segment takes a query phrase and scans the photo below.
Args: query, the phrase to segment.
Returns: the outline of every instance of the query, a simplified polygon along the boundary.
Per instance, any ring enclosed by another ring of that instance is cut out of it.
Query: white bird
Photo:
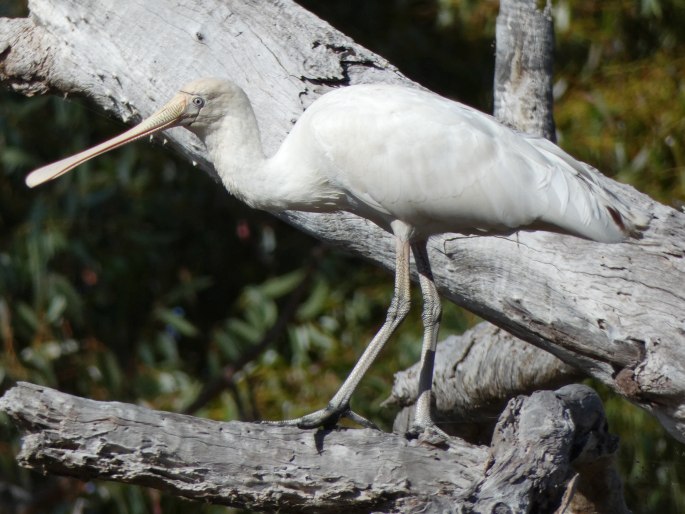
[[[308,428],[333,425],[344,415],[366,426],[374,425],[349,409],[350,398],[364,374],[409,310],[410,249],[414,256],[424,301],[423,321],[425,326],[417,402],[412,433],[435,429],[430,413],[433,365],[441,307],[428,260],[426,242],[430,235],[451,232],[474,234],[511,233],[520,229],[543,229],[613,244],[637,233],[643,221],[618,198],[600,186],[587,165],[574,159],[554,144],[542,138],[528,136],[503,126],[490,116],[429,92],[390,85],[359,85],[337,89],[316,100],[300,118],[273,157],[265,157],[255,116],[246,92],[229,81],[209,78],[190,82],[161,109],[130,130],[95,147],[32,172],[26,180],[30,188],[57,177],[89,159],[141,137],[175,126],[185,126],[204,142],[218,174],[228,191],[251,206],[263,210],[347,211],[368,219],[396,236],[396,266],[394,294],[385,321],[335,396],[325,408],[297,419],[278,422]]]

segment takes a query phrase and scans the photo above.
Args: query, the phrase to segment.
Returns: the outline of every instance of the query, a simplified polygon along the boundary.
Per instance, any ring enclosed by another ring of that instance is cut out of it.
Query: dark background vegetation
[[[326,248],[266,214],[251,210],[234,200],[204,174],[160,148],[141,142],[103,157],[36,191],[27,190],[22,180],[30,169],[93,145],[125,128],[79,99],[27,98],[2,90],[0,98],[0,394],[21,379],[96,399],[125,401],[222,420],[276,419],[300,415],[323,405],[331,397],[381,320],[392,291],[390,275],[354,258]],[[555,90],[559,144],[578,158],[670,205],[681,206],[685,195],[685,0],[562,0],[554,3],[557,39]],[[388,58],[405,73],[433,90],[491,112],[495,20],[499,3],[494,0],[306,0],[301,3],[362,44]],[[20,445],[13,427],[0,417],[0,513],[9,512],[2,498],[25,498],[37,513],[133,513],[222,512],[226,509],[188,503],[145,488],[45,477],[17,468],[14,459]],[[668,437],[652,417],[602,390],[612,430],[621,436],[620,464],[630,508],[641,513],[685,512],[684,447]],[[389,427],[395,412],[380,406],[391,385],[393,372],[418,360],[421,321],[416,309],[353,398],[354,409]],[[477,319],[450,305],[442,334],[460,332]],[[2,0],[0,16],[26,15],[24,1]],[[280,315],[289,322],[270,342],[263,338]],[[218,385],[208,394],[201,393],[208,384]]]

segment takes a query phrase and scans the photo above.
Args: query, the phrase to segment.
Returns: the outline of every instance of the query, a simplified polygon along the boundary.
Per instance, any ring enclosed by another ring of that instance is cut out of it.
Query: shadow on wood
[[[0,398],[0,407],[24,432],[19,464],[36,471],[80,478],[111,480],[157,488],[190,499],[248,509],[308,512],[519,512],[576,512],[574,504],[592,504],[596,512],[626,512],[620,480],[613,469],[612,456],[617,448],[617,438],[608,433],[602,405],[593,390],[583,385],[566,386],[554,392],[544,391],[512,399],[497,423],[491,448],[475,446],[455,438],[442,448],[398,435],[363,429],[342,429],[326,431],[304,431],[296,428],[237,422],[219,422],[116,402],[97,402],[27,383],[20,383]],[[584,480],[585,470],[591,470],[591,480]]]
[[[162,10],[131,0],[120,0],[114,9],[97,9],[94,0],[33,0],[30,18],[0,18],[0,82],[28,95],[52,91],[64,95],[86,95],[100,108],[126,121],[135,121],[159,107],[159,97],[165,97],[186,81],[202,76],[224,76],[246,87],[262,128],[263,144],[272,153],[308,104],[333,87],[372,82],[411,84],[395,67],[291,2],[259,2],[240,0],[206,0],[200,9],[192,2],[165,3]],[[682,326],[685,298],[680,291],[685,275],[685,214],[654,201],[625,186],[600,177],[603,184],[654,219],[641,241],[598,248],[590,242],[546,234],[523,234],[511,238],[445,236],[431,240],[430,257],[435,279],[442,295],[516,336],[548,351],[653,414],[679,442],[685,441],[684,391],[685,385],[685,347]],[[392,239],[373,224],[345,213],[309,214],[292,211],[279,216],[322,240],[392,268],[394,261]],[[527,69],[528,55],[525,60],[513,59],[496,73],[496,92],[525,94],[520,85],[551,83],[525,76],[546,69],[543,65]],[[169,145],[210,173],[214,171],[201,144],[186,131],[168,133]],[[527,125],[527,120],[515,121],[516,117],[540,112],[552,97],[546,94],[535,109],[516,109],[520,95],[497,100],[507,123],[523,127],[554,126],[549,123]],[[507,14],[497,29],[517,30],[522,26],[504,20],[527,19]],[[540,2],[509,1],[505,3],[528,10]],[[499,61],[520,54],[497,51]],[[525,27],[541,27],[536,22]]]
[[[554,389],[583,378],[581,371],[566,364],[551,354],[532,345],[527,344],[491,324],[483,322],[458,336],[449,336],[437,346],[433,384],[434,405],[433,412],[439,427],[451,435],[463,438],[474,444],[486,444],[490,441],[499,416],[511,397],[544,389]],[[394,422],[393,430],[398,433],[406,432],[413,423],[413,407],[418,391],[418,377],[420,368],[418,364],[396,374],[391,395],[383,404],[403,407]]]

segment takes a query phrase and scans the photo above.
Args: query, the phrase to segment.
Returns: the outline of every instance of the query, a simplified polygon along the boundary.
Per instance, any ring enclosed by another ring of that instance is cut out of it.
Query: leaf
[[[193,337],[197,336],[199,332],[197,328],[185,318],[183,316],[179,311],[173,309],[161,308],[157,308],[155,311],[155,318],[160,321],[166,324],[168,328],[176,331],[182,335],[188,337]]]
[[[46,318],[50,323],[54,323],[58,321],[66,309],[67,303],[65,296],[58,294],[51,298],[50,303],[46,312]]]
[[[38,318],[34,310],[30,306],[23,302],[19,302],[16,309],[19,319],[29,326],[33,331],[37,330],[39,325]]]
[[[277,308],[275,303],[267,299],[263,299],[263,301],[254,303],[244,314],[245,320],[256,329],[263,332],[269,329],[275,322],[277,318]]]
[[[324,310],[326,306],[326,302],[330,295],[330,289],[326,281],[322,280],[317,280],[314,285],[311,292],[307,298],[298,309],[298,318],[305,320],[310,320],[321,314]]]
[[[235,338],[223,330],[217,330],[214,334],[213,338],[222,356],[229,361],[235,360],[240,356],[241,350],[240,351],[241,345],[237,342]],[[219,369],[219,365],[217,361],[217,369]],[[210,357],[214,356],[210,354]]]
[[[304,278],[304,270],[300,269],[281,276],[269,279],[257,287],[259,291],[268,298],[275,299],[279,298],[292,291]]]
[[[163,357],[166,365],[178,365],[180,361],[177,341],[175,337],[167,331],[158,334],[156,344],[156,348]]]
[[[262,330],[256,328],[252,325],[240,319],[230,319],[226,325],[229,332],[240,339],[251,343],[255,343],[259,341],[262,334]]]

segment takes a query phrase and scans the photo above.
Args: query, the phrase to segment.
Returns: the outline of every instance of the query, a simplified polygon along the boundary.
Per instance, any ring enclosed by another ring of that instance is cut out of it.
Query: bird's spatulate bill
[[[74,155],[55,162],[35,170],[25,178],[26,185],[32,188],[61,176],[81,164],[95,157],[140,138],[174,126],[178,123],[186,107],[185,99],[176,97],[159,110],[136,126],[121,134],[96,146]]]

